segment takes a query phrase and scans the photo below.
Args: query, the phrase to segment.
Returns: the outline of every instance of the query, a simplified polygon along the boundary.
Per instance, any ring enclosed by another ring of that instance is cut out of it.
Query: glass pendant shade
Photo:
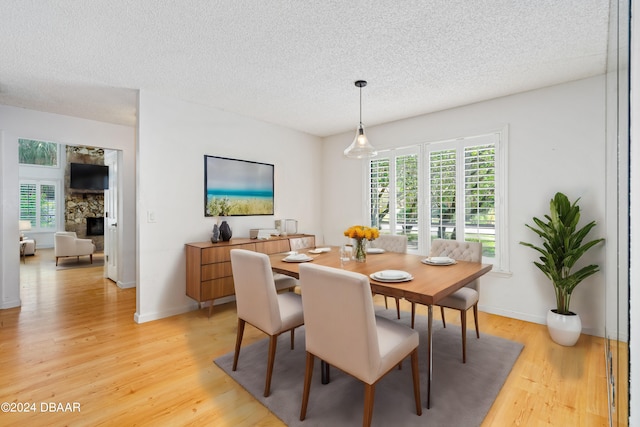
[[[377,153],[375,149],[369,142],[365,134],[364,128],[362,124],[360,124],[357,130],[356,135],[351,145],[344,150],[344,154],[346,157],[358,159],[372,157],[376,155]]]
[[[360,89],[360,120],[356,135],[351,145],[344,150],[344,156],[351,158],[358,159],[367,158],[375,156],[377,152],[369,142],[365,134],[364,128],[362,124],[362,87],[366,86],[367,82],[363,80],[357,80],[354,85]]]

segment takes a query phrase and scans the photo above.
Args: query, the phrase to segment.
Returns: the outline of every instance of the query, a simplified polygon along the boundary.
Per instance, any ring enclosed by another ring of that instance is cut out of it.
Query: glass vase
[[[365,239],[354,239],[353,259],[357,262],[366,262],[366,252],[367,240]]]

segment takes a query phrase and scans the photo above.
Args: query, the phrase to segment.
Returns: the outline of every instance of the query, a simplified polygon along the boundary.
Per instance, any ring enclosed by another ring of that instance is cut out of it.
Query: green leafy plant
[[[543,248],[530,243],[520,242],[520,244],[532,248],[541,254],[539,262],[533,262],[551,281],[555,290],[558,314],[572,314],[569,309],[571,295],[576,286],[586,278],[599,271],[599,266],[594,264],[583,267],[572,273],[572,269],[577,261],[591,248],[605,239],[602,238],[596,239],[583,244],[583,240],[596,224],[594,220],[576,231],[580,218],[580,209],[577,203],[579,199],[571,204],[566,195],[558,192],[550,202],[550,215],[545,215],[546,222],[534,216],[533,220],[537,228],[528,224],[524,225],[534,231],[543,241]]]

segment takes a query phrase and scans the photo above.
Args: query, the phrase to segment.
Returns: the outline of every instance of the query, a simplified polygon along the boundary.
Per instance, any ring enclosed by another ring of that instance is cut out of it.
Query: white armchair
[[[93,254],[96,248],[91,239],[83,239],[77,238],[76,232],[56,232],[54,238],[54,250],[56,261],[56,267],[58,264],[58,259],[62,257],[78,257],[89,255],[91,264],[93,260]]]

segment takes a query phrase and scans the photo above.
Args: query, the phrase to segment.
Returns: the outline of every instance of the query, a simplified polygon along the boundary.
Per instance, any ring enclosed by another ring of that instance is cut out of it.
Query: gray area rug
[[[410,361],[407,357],[400,370],[393,370],[376,384],[373,426],[477,426],[481,424],[523,348],[522,344],[481,333],[481,339],[476,339],[472,318],[468,328],[467,345],[467,364],[462,364],[460,327],[449,325],[443,329],[439,314],[434,309],[433,358],[433,370],[431,408],[426,410],[427,387],[426,331],[427,321],[425,316],[416,316],[416,328],[420,333],[420,349],[421,397],[423,404],[423,416],[416,416],[412,387]],[[355,426],[362,425],[364,389],[361,382],[335,368],[331,367],[331,382],[327,385],[321,385],[320,361],[316,359],[306,419],[299,421],[305,366],[304,327],[296,329],[295,350],[290,350],[288,333],[279,337],[270,397],[263,397],[267,358],[268,338],[241,348],[237,371],[232,372],[233,352],[216,359],[215,363],[269,409],[288,426]],[[378,315],[397,320],[395,310],[383,310]],[[410,313],[402,312],[402,323],[410,325]]]

